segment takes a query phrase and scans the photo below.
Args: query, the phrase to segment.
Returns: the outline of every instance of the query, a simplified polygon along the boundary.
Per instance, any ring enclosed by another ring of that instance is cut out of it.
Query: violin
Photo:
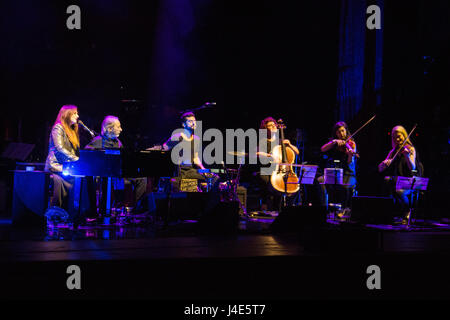
[[[284,141],[284,129],[285,127],[282,119],[278,119],[278,127],[280,130],[281,140],[281,144],[273,148],[272,154],[277,164],[276,168],[273,172],[270,180],[272,185],[275,190],[288,194],[296,193],[299,189],[298,178],[294,171],[292,165],[295,161],[295,152],[290,148],[286,148]]]
[[[352,154],[352,156],[354,155],[359,158],[360,157],[358,153],[355,151],[356,145],[355,141],[352,139],[346,139],[344,144],[342,146],[338,146],[337,149],[338,150],[342,152],[347,153],[348,152]]]
[[[360,157],[358,153],[353,151],[354,150],[355,150],[356,145],[353,139],[354,136],[362,129],[377,117],[375,115],[372,117],[365,123],[353,133],[353,134],[346,138],[345,143],[343,146],[339,146],[338,149],[339,150],[343,152],[351,152],[352,154],[358,158]]]
[[[411,148],[412,146],[407,145],[407,141],[408,142],[411,135],[413,133],[417,126],[417,123],[416,123],[413,128],[407,136],[403,143],[402,144],[398,149],[394,155],[390,160],[391,160],[387,166],[388,167],[395,159],[399,152],[403,152],[402,153],[406,151],[409,153],[411,152]],[[407,150],[404,149],[406,148]]]

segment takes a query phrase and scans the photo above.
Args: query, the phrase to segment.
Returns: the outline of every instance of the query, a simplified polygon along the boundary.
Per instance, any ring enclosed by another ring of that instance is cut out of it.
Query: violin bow
[[[373,120],[375,119],[376,115],[375,115],[371,118],[359,128],[349,137],[344,141],[347,143],[352,138],[363,128]],[[359,153],[355,153],[355,157],[356,155],[359,159]]]
[[[375,119],[376,115],[375,115],[371,118],[357,130],[348,138],[346,140],[347,143],[352,137],[356,135],[356,133],[357,133],[368,124],[374,119]]]

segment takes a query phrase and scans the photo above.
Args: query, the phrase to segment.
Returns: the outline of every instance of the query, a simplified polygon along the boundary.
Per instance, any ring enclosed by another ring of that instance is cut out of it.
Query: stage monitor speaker
[[[205,204],[209,193],[195,192],[174,192],[170,194],[161,192],[151,192],[148,197],[148,203],[149,211],[156,216],[165,218],[171,220],[195,220],[199,218],[204,210]],[[167,208],[169,204],[171,208]],[[169,201],[169,195],[170,197],[170,204]]]
[[[388,224],[392,223],[394,214],[394,202],[392,198],[388,197],[360,196],[353,196],[352,199],[351,218],[355,221],[366,224]]]
[[[44,216],[49,204],[50,197],[54,190],[49,190],[51,179],[49,172],[37,171],[27,171],[15,170],[14,175],[13,200],[12,205],[12,223],[16,226],[34,226],[40,225],[46,221]],[[80,210],[81,214],[85,214],[89,209],[88,193],[86,181],[83,180],[83,190],[81,198],[81,206]],[[69,203],[73,202],[73,194],[72,192],[68,199]]]
[[[14,174],[13,201],[12,206],[12,221],[14,225],[39,225],[45,222],[44,214],[48,204],[49,190],[49,175],[44,172],[22,172],[16,171]]]
[[[283,209],[279,214],[270,227],[272,231],[277,232],[289,232],[300,231],[306,228],[318,228],[322,227],[326,224],[327,210],[325,206],[291,206]]]
[[[211,234],[215,234],[234,233],[238,231],[239,223],[239,209],[240,209],[238,201],[232,201],[230,202],[219,202],[217,206],[213,209],[206,213],[200,218],[199,223],[199,231],[202,233]]]

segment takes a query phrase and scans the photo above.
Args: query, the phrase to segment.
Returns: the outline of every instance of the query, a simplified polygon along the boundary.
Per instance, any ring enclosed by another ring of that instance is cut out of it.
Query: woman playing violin
[[[347,124],[341,121],[335,124],[332,130],[333,138],[321,147],[321,152],[326,153],[329,162],[328,167],[343,168],[343,186],[345,190],[345,197],[343,200],[343,205],[347,213],[349,210],[350,202],[354,187],[356,186],[356,164],[355,157],[357,156],[356,145],[355,141],[352,139]],[[323,193],[322,200],[322,204],[326,206],[326,187],[322,184],[322,189]],[[325,183],[324,182],[324,177],[322,176],[318,178],[319,183]]]
[[[406,224],[407,222],[409,210],[409,190],[395,190],[395,177],[398,176],[410,177],[415,176],[422,176],[423,171],[423,167],[418,158],[417,152],[408,136],[406,129],[402,126],[398,125],[393,128],[391,132],[391,144],[392,148],[385,159],[378,166],[378,171],[383,173],[385,176],[385,181],[389,183],[389,190],[402,213],[403,217],[402,223]]]
[[[378,167],[379,172],[382,172],[389,168],[389,171],[385,171],[387,175],[396,176],[405,176],[409,177],[413,176],[412,172],[416,169],[416,152],[414,147],[407,134],[406,129],[402,126],[396,126],[392,129],[391,136],[391,142],[392,148],[388,154],[385,160],[380,163]],[[392,159],[394,155],[398,150],[400,152],[395,159]],[[400,151],[399,148],[404,145]]]

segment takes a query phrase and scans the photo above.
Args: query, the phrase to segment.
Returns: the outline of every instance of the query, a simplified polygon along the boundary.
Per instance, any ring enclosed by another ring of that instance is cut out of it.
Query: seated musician
[[[260,190],[261,204],[261,211],[278,211],[281,200],[281,194],[274,189],[271,184],[271,175],[264,175],[258,174],[258,182]],[[261,140],[261,144],[266,145],[266,150],[267,152],[259,150],[255,153],[260,157],[266,157],[272,162],[279,161],[272,156],[273,149],[277,146],[277,137],[278,132],[277,121],[271,117],[267,117],[261,121],[260,129],[267,129],[267,138]],[[292,149],[297,156],[299,153],[297,147],[291,144],[289,140],[285,139],[283,142],[286,146],[288,148]]]
[[[207,181],[204,175],[198,172],[196,168],[205,169],[199,156],[200,144],[200,138],[193,133],[196,128],[196,119],[194,113],[188,112],[181,116],[182,125],[183,129],[173,134],[163,145],[163,150],[171,150],[176,146],[178,150],[183,151],[189,150],[188,154],[181,154],[179,161],[177,183],[181,183],[181,179],[196,179],[199,181]],[[216,176],[214,180],[218,180]]]
[[[176,131],[163,145],[163,150],[172,150],[172,152],[182,151],[182,154],[176,154],[175,158],[178,158],[178,175],[175,179],[178,186],[180,186],[182,179],[197,179],[198,182],[207,182],[207,176],[210,180],[211,186],[207,201],[205,205],[204,214],[211,212],[217,206],[220,201],[219,186],[220,179],[217,175],[209,173],[199,173],[196,168],[205,170],[205,169],[199,156],[199,151],[201,147],[200,138],[193,133],[196,128],[196,119],[194,113],[188,112],[181,115],[182,129]],[[183,151],[188,151],[187,154]],[[171,159],[174,159],[173,154]]]
[[[321,147],[321,151],[327,155],[327,167],[334,168],[343,168],[343,179],[344,197],[339,197],[335,200],[341,201],[344,208],[342,212],[338,213],[338,216],[342,217],[350,212],[350,203],[356,183],[356,163],[355,159],[356,149],[356,144],[353,139],[347,140],[351,135],[345,122],[337,122],[332,129],[333,138],[327,143]],[[327,192],[327,188],[334,191],[338,191],[332,185],[324,186],[325,178],[326,177],[322,176],[317,179],[320,184],[321,182],[322,198],[322,205],[327,205],[327,200],[328,196]],[[334,192],[336,197],[338,192]]]
[[[60,109],[55,122],[52,128],[49,140],[49,150],[45,165],[45,171],[52,172],[53,182],[53,196],[50,205],[59,207],[68,210],[68,198],[69,192],[73,189],[74,179],[73,177],[62,175],[63,163],[70,161],[77,161],[79,158],[79,152],[80,146],[78,128],[78,114],[77,107],[73,105],[65,105]]]
[[[94,137],[92,141],[87,145],[86,145],[85,149],[97,150],[106,149],[118,149],[123,148],[123,145],[119,139],[118,139],[122,130],[120,122],[118,118],[114,116],[109,115],[104,118],[102,123],[101,130],[101,135]],[[144,198],[146,192],[147,186],[147,178],[125,178],[124,181],[125,185],[130,184],[133,186],[134,192],[134,202],[136,206],[134,210],[137,211],[144,210],[146,205]],[[102,198],[102,207],[106,200],[106,199]]]
[[[418,158],[418,155],[404,127],[402,126],[396,126],[392,129],[391,136],[391,142],[392,148],[389,152],[385,160],[380,163],[377,170],[385,175],[385,180],[389,186],[389,191],[402,213],[403,218],[402,223],[406,224],[407,222],[409,211],[409,197],[412,191],[408,190],[395,190],[395,177],[400,176],[407,177],[418,176],[422,176],[423,172],[423,167]],[[394,160],[392,157],[399,151]],[[398,149],[405,143],[401,150]]]

